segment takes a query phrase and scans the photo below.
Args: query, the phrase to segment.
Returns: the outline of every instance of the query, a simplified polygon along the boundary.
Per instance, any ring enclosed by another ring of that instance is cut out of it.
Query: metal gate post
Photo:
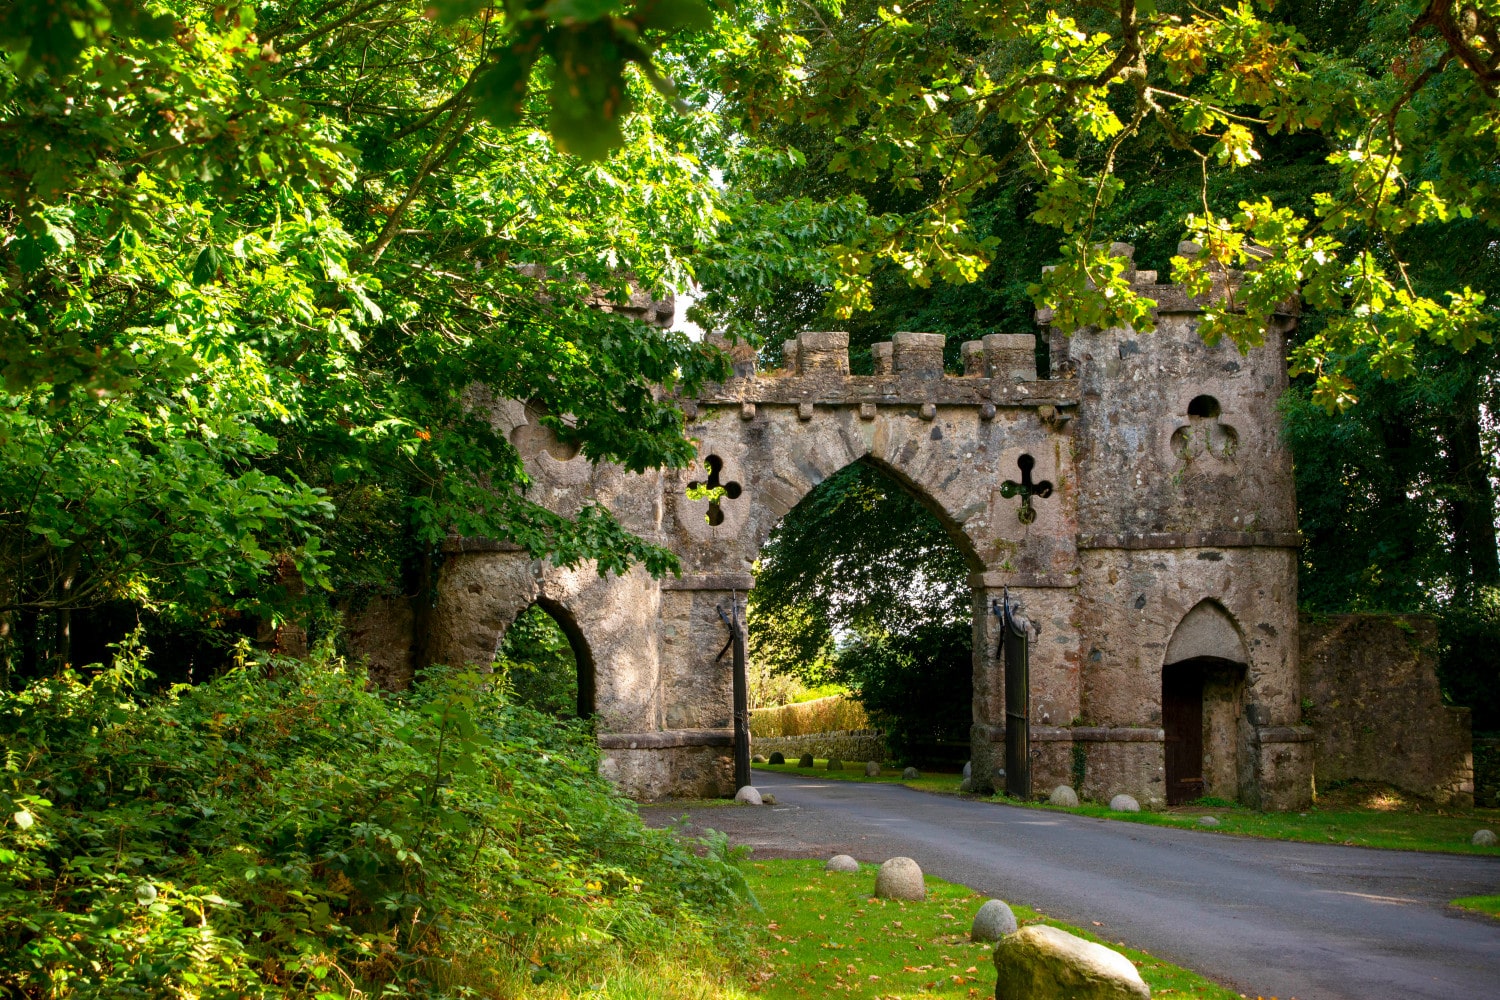
[[[1029,640],[1032,627],[1028,619],[1023,616],[1021,603],[1010,601],[1007,588],[997,612],[1001,620],[1001,650],[1004,664],[1005,688],[1006,744],[1005,791],[1009,795],[1029,800],[1031,794],[1031,778],[1029,736]]]
[[[730,638],[725,648],[732,651],[734,754],[734,779],[736,790],[751,784],[749,714],[748,705],[748,684],[746,662],[746,637],[736,592],[731,592],[731,614],[726,616],[721,606],[716,610],[730,631]],[[722,659],[724,649],[717,658]]]

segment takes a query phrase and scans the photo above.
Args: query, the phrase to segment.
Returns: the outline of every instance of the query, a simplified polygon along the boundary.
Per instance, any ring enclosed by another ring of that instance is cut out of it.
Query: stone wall
[[[775,751],[781,751],[791,763],[806,752],[819,759],[837,758],[846,762],[861,762],[873,760],[882,763],[888,758],[882,732],[875,730],[847,730],[794,736],[752,737],[752,753],[768,756]]]
[[[1474,785],[1469,710],[1444,704],[1436,672],[1436,622],[1426,617],[1358,614],[1327,617],[1304,616],[1300,624],[1303,713],[1316,735],[1316,777],[1320,784],[1344,780],[1380,781],[1444,804],[1472,806]]]

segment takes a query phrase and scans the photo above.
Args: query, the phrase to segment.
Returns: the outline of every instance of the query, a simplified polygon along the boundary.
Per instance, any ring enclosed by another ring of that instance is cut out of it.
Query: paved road
[[[701,811],[692,818],[755,848],[755,856],[814,857],[843,852],[868,862],[907,854],[932,874],[985,893],[1036,907],[1051,916],[1086,927],[1099,920],[1099,933],[1194,969],[1247,995],[1302,1000],[1500,1000],[1500,922],[1455,914],[1443,906],[1449,898],[1500,892],[1500,858],[1450,856],[1268,841],[1110,821],[933,795],[890,784],[831,783],[758,771],[756,785],[777,795],[775,808],[727,808]],[[682,814],[681,806],[644,809],[648,822],[661,826]]]

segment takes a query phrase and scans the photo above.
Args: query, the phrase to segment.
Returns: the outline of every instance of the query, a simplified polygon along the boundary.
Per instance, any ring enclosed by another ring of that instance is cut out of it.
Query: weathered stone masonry
[[[488,663],[514,616],[539,598],[565,621],[591,660],[606,772],[639,798],[732,794],[730,658],[715,661],[727,635],[717,613],[753,586],[750,567],[776,522],[816,485],[851,462],[872,462],[899,480],[939,517],[970,564],[974,598],[974,774],[983,783],[1003,756],[1003,693],[992,604],[1007,586],[1042,630],[1031,655],[1035,787],[1080,781],[1082,794],[1103,799],[1123,791],[1151,804],[1167,798],[1167,735],[1163,713],[1164,667],[1182,663],[1202,710],[1202,792],[1278,809],[1299,807],[1310,799],[1313,760],[1310,730],[1300,724],[1296,597],[1296,521],[1291,462],[1277,432],[1276,402],[1286,385],[1285,341],[1295,316],[1277,315],[1260,346],[1243,355],[1229,345],[1206,346],[1195,332],[1200,302],[1137,271],[1135,284],[1159,302],[1157,331],[1087,330],[1068,337],[1047,329],[1054,378],[1037,379],[1033,334],[995,335],[963,345],[964,375],[944,374],[941,335],[902,332],[875,348],[876,374],[851,376],[845,333],[805,333],[785,346],[783,369],[757,374],[751,354],[738,353],[735,378],[687,406],[688,433],[699,441],[700,460],[694,469],[633,475],[571,455],[515,401],[494,404],[493,420],[520,447],[534,481],[530,496],[567,514],[589,499],[603,502],[633,531],[680,554],[683,576],[658,582],[639,572],[602,579],[590,568],[564,571],[484,540],[453,540],[426,644],[433,661]],[[685,497],[691,481],[723,485],[728,493],[716,504]],[[1006,496],[1005,483],[1051,484],[1050,496]]]

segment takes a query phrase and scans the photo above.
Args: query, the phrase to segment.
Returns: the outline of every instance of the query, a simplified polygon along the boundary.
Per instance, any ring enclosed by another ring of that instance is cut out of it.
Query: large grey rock
[[[1008,935],[1016,932],[1018,925],[1012,910],[1004,901],[997,899],[990,899],[981,906],[974,918],[971,928],[971,940],[977,942],[996,942]]]
[[[755,787],[747,785],[740,788],[735,795],[735,802],[741,804],[752,805],[757,806],[762,805],[762,796]]]
[[[814,767],[814,759],[811,753],[805,753],[799,758],[798,767],[805,768],[810,768]]]
[[[1048,925],[1031,925],[1003,938],[995,946],[993,957],[997,972],[995,1000],[1150,1000],[1150,991],[1131,961],[1118,952]]]
[[[963,768],[962,775],[965,778],[972,778],[972,762],[970,761],[965,763]]]
[[[1210,816],[1202,816],[1197,821],[1198,825],[1211,828],[1220,826],[1220,822],[1216,817]]]
[[[865,765],[864,773],[866,777],[878,777],[881,772],[881,768],[880,764],[874,761],[868,761]]]
[[[1493,831],[1486,829],[1480,829],[1474,833],[1471,839],[1472,846],[1495,846],[1497,842],[1497,836]]]
[[[780,765],[785,764],[785,755],[780,751],[776,751],[770,754],[769,763],[773,765]]]
[[[828,759],[825,770],[832,771],[842,770],[844,766],[840,758],[835,757]]]
[[[857,861],[849,855],[839,854],[829,859],[825,866],[825,872],[835,872],[846,873],[859,871],[859,866]]]
[[[757,763],[767,763],[767,758],[763,755],[757,754],[752,757],[752,762]]]
[[[925,884],[922,871],[915,861],[906,857],[894,857],[883,863],[877,875],[874,895],[879,898],[886,898],[910,901],[921,901],[925,899]]]
[[[1110,801],[1109,807],[1112,811],[1127,812],[1135,813],[1140,811],[1140,806],[1135,798],[1127,794],[1116,794]]]
[[[916,767],[909,766],[903,769],[902,776],[903,780],[913,780],[922,777],[920,772]]]
[[[1079,799],[1076,793],[1069,785],[1058,785],[1052,792],[1049,798],[1049,803],[1056,806],[1062,806],[1071,808],[1079,806]]]

